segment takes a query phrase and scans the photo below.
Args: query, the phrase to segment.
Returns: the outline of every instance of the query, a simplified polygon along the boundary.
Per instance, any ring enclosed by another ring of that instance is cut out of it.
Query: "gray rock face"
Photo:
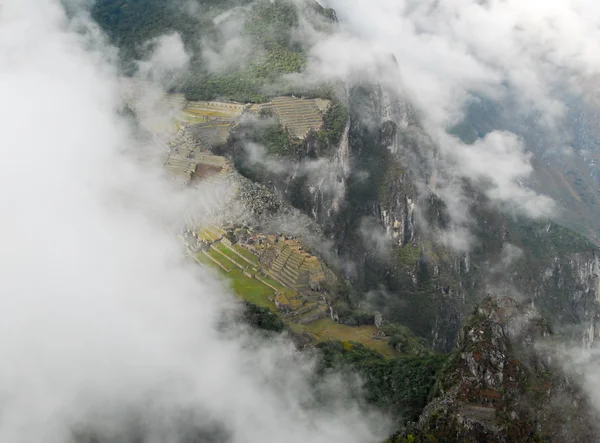
[[[391,242],[397,246],[401,246],[413,243],[415,239],[415,225],[416,221],[415,206],[415,202],[416,198],[411,191],[412,187],[405,176],[400,176],[386,183],[386,191],[389,196],[387,200],[376,205],[374,209],[374,215],[384,228]]]
[[[426,408],[413,432],[420,439],[433,434],[440,441],[485,442],[508,442],[555,441],[566,442],[595,441],[598,430],[595,425],[597,417],[590,407],[585,393],[578,389],[559,368],[551,364],[551,354],[534,345],[552,335],[546,323],[530,305],[519,305],[514,299],[489,297],[469,318],[459,337],[458,346],[438,383],[436,396]],[[552,401],[559,398],[560,402]]]

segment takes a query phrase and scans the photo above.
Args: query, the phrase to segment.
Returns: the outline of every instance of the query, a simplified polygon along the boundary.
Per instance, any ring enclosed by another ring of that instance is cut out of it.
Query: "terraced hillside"
[[[231,127],[235,124],[235,120],[217,120],[217,121],[206,123],[202,123],[191,125],[188,129],[193,136],[197,139],[203,148],[208,149],[225,144],[227,141]]]
[[[313,343],[332,339],[356,341],[391,356],[397,353],[377,327],[370,325],[352,327],[338,323],[323,288],[329,280],[335,277],[318,258],[307,252],[299,241],[277,234],[254,234],[246,229],[227,229],[217,226],[203,226],[187,233],[182,237],[190,252],[199,264],[214,270],[223,275],[238,295],[245,300],[278,313],[293,332],[310,337]],[[227,158],[209,154],[210,148],[226,142],[230,131],[245,112],[261,115],[265,112],[275,114],[294,137],[303,138],[310,130],[320,128],[323,123],[322,114],[331,104],[326,100],[307,100],[290,97],[277,97],[272,102],[259,105],[244,105],[236,103],[210,102],[187,102],[176,117],[181,129],[167,144],[168,154],[163,167],[185,186],[199,182],[213,181],[233,171]],[[189,226],[196,226],[195,216],[185,216],[185,223]]]
[[[271,246],[263,254],[263,264],[268,274],[278,281],[300,293],[310,295],[311,291],[316,291],[325,283],[326,279],[321,263],[317,258],[302,250],[302,246],[296,240],[287,240],[275,245]]]
[[[236,103],[214,102],[188,102],[180,114],[180,120],[187,122],[191,126],[187,127],[191,134],[200,143],[203,148],[208,149],[226,143],[231,128],[239,119],[247,106]]]
[[[319,130],[323,125],[323,114],[330,105],[330,101],[319,99],[301,99],[294,97],[275,97],[271,103],[271,109],[278,118],[283,126],[294,136],[300,139],[304,139],[311,130]]]
[[[191,116],[205,119],[207,121],[214,119],[235,119],[241,116],[246,107],[246,106],[238,103],[228,102],[216,102],[212,101],[208,102],[196,101],[189,101],[181,112]]]
[[[172,149],[164,164],[165,169],[171,173],[177,181],[184,185],[203,180],[213,180],[217,177],[222,176],[230,172],[231,168],[227,159],[223,157],[211,155],[190,143],[178,143]]]
[[[154,134],[169,132],[173,130],[172,122],[186,105],[186,101],[183,94],[165,93],[152,84],[139,78],[132,78],[123,84],[123,91],[124,101],[127,106],[134,110],[140,122],[147,130]]]
[[[330,318],[329,309],[325,298],[322,293],[314,292],[311,298],[308,276],[321,266],[317,258],[301,250],[301,245],[296,241],[282,241],[275,249],[271,244],[264,248],[250,249],[239,244],[232,244],[228,239],[227,231],[217,226],[205,226],[196,229],[191,235],[196,241],[195,245],[188,238],[187,245],[194,250],[193,255],[200,265],[216,271],[224,277],[238,296],[247,301],[278,313],[293,332],[310,336],[312,341],[316,343],[329,340],[354,341],[376,350],[387,356],[393,356],[398,353],[385,341],[381,339],[379,330],[373,325],[355,327],[339,324]],[[263,255],[276,254],[268,270],[263,267]],[[272,241],[280,237],[272,235]],[[304,293],[299,292],[299,287]]]

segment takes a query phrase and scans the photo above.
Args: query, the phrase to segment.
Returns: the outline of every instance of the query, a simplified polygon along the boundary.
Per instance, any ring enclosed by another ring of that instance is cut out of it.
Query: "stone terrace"
[[[304,293],[320,288],[326,277],[319,259],[302,250],[301,244],[295,240],[285,240],[273,245],[266,247],[261,257],[261,261],[267,273],[277,281],[299,293]]]
[[[329,106],[330,101],[319,99],[301,99],[293,97],[277,97],[272,100],[271,104],[271,108],[273,112],[279,119],[282,125],[288,129],[292,135],[300,139],[304,139],[311,130],[319,130],[323,125],[323,113]]]
[[[243,112],[246,110],[247,106],[238,103],[218,102],[188,102],[181,113],[182,119],[190,124],[189,129],[190,133],[197,139],[204,148],[209,148],[226,143],[230,130],[239,120]]]

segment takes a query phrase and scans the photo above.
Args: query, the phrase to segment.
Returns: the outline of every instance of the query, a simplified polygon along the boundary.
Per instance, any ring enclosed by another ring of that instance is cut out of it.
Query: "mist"
[[[422,157],[431,161],[427,167],[437,181],[420,188],[423,193],[436,193],[446,204],[453,223],[440,240],[458,252],[468,252],[478,241],[469,229],[474,215],[467,213],[470,201],[463,191],[464,178],[487,196],[501,211],[533,218],[558,218],[558,203],[527,185],[534,175],[533,155],[522,138],[508,131],[493,131],[471,144],[462,143],[450,129],[462,121],[469,106],[482,98],[507,105],[515,126],[535,123],[537,142],[543,152],[559,153],[566,158],[573,155],[571,135],[566,128],[568,108],[573,105],[585,108],[596,93],[600,62],[597,55],[600,43],[600,4],[580,0],[376,0],[368,2],[357,0],[323,0],[321,4],[335,9],[340,22],[340,31],[317,43],[313,48],[306,74],[294,80],[310,82],[313,78],[352,83],[356,78],[378,83],[414,108],[424,132],[432,141],[431,145],[423,144],[421,149],[431,151]],[[558,363],[569,372],[574,372],[596,409],[600,410],[597,350],[582,351],[579,343],[568,343],[567,357],[558,359]],[[518,294],[511,283],[510,268],[522,258],[524,251],[506,243],[487,279],[491,291],[520,299],[532,294]],[[594,327],[586,324],[592,340]]]
[[[190,205],[209,214],[219,201],[210,187],[178,194],[160,171],[139,167],[131,153],[145,149],[120,115],[122,80],[116,67],[115,54],[98,29],[83,16],[69,22],[59,0],[9,0],[3,3],[0,18],[0,101],[2,161],[0,175],[3,217],[0,222],[1,261],[0,298],[0,349],[4,362],[0,375],[0,442],[72,442],[73,432],[89,432],[108,441],[130,441],[136,436],[147,442],[184,442],[195,436],[202,441],[380,442],[388,430],[379,414],[366,412],[355,402],[346,399],[334,376],[315,386],[312,359],[298,354],[284,337],[263,341],[241,326],[223,332],[218,326],[225,312],[240,309],[226,285],[187,259],[167,227]],[[171,68],[181,69],[187,61],[176,35],[160,38],[153,65],[143,65],[152,79],[169,77]]]
[[[446,201],[453,223],[447,236],[449,245],[460,251],[468,250],[474,244],[468,235],[468,223],[471,217],[464,209],[466,198],[460,185],[462,177],[469,179],[500,209],[534,218],[556,217],[559,210],[555,201],[527,184],[534,174],[531,155],[520,136],[507,131],[492,131],[472,145],[463,143],[450,129],[462,121],[469,106],[482,98],[510,105],[511,118],[516,122],[528,119],[535,122],[547,141],[543,149],[567,156],[572,154],[570,134],[564,129],[568,104],[581,103],[592,94],[600,66],[594,54],[598,52],[600,7],[585,1],[557,0],[553,1],[523,0],[494,1],[454,0],[445,1],[377,0],[373,2],[322,0],[323,6],[335,8],[339,21],[339,31],[319,40],[312,48],[306,73],[289,77],[291,81],[314,83],[316,79],[348,83],[364,80],[378,83],[394,98],[405,101],[413,107],[425,134],[431,139],[431,146],[422,146],[430,163],[427,168],[436,179],[435,183],[425,182],[424,193],[434,192]]]

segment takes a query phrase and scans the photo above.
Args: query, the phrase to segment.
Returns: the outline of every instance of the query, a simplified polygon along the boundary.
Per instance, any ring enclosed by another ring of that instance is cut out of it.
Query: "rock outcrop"
[[[552,331],[547,322],[529,305],[524,306],[509,298],[488,297],[470,316],[460,335],[457,348],[452,354],[437,383],[437,392],[413,428],[397,441],[455,442],[489,442],[506,443],[555,441],[560,442],[595,442],[597,417],[584,392],[561,369],[552,347]]]

